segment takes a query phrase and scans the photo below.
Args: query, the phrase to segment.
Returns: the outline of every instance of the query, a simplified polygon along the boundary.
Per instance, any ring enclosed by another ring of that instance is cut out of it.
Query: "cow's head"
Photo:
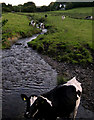
[[[31,109],[32,104],[36,101],[37,97],[36,95],[31,95],[33,96],[28,97],[24,94],[21,94],[21,97],[24,102],[26,102],[26,111],[24,115],[26,118],[30,118],[31,116],[30,111],[31,113],[30,107]]]
[[[52,106],[51,101],[50,101],[46,98],[45,98],[42,96],[36,97],[38,96],[33,95],[29,97],[28,98],[25,94],[21,94],[22,100],[24,100],[27,104],[26,111],[24,115],[26,118],[37,118],[43,115],[44,114],[45,116],[45,112],[46,114],[48,110],[49,111],[50,110]]]

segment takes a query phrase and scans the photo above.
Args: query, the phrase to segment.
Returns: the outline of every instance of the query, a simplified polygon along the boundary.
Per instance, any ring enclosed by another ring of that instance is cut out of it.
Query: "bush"
[[[60,85],[66,83],[68,81],[63,75],[59,75],[57,78],[57,84]]]
[[[47,20],[43,17],[41,17],[38,21],[42,23],[46,21]]]

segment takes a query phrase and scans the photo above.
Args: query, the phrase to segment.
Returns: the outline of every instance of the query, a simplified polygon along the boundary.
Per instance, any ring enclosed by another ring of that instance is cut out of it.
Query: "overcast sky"
[[[48,5],[52,2],[55,2],[57,0],[0,0],[0,4],[1,2],[5,2],[7,5],[8,3],[14,5],[23,4],[27,2],[30,2],[31,1],[35,3],[37,7],[38,6]]]

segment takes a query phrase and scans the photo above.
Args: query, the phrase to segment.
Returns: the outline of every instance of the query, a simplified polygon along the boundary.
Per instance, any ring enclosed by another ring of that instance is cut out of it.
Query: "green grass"
[[[83,14],[87,13],[85,14],[90,14],[91,16],[93,7],[82,7],[80,8],[76,8],[63,11],[63,13],[82,13],[80,14],[85,13]],[[59,13],[61,12],[62,14],[62,10],[58,11],[54,11],[56,12],[60,12]]]
[[[54,16],[56,16],[58,13],[58,15],[62,15],[62,14],[70,17],[75,18],[85,19],[86,17],[87,16],[91,16],[93,11],[92,9],[94,8],[94,7],[86,7],[82,8],[76,8],[68,10],[66,10],[62,12],[62,10],[57,11],[53,11],[50,13],[48,11],[48,14],[52,14]]]
[[[4,13],[2,16],[2,21],[7,19],[9,21],[3,26],[2,31],[2,48],[6,48],[10,47],[13,42],[15,42],[16,39],[23,37],[28,37],[33,35],[34,34],[39,32],[39,30],[35,28],[34,28],[31,26],[29,26],[29,18],[28,20],[27,16],[23,15],[21,15],[14,13],[15,14],[11,13]]]
[[[92,8],[76,8],[78,9],[74,9],[65,11],[55,11],[47,12],[48,16],[47,18],[46,25],[51,26],[49,27],[48,28],[48,32],[47,34],[38,36],[38,38],[28,43],[30,47],[31,45],[32,47],[32,48],[37,50],[39,52],[43,54],[45,54],[60,62],[64,62],[65,61],[71,63],[78,63],[83,64],[92,63],[93,61],[93,59],[90,50],[93,49],[92,46],[92,22],[91,20],[79,19],[75,19],[70,17],[70,15],[76,16],[75,15],[77,12],[78,10],[78,13],[76,17],[81,18],[83,13],[84,17],[86,15],[91,15]],[[63,22],[61,18],[61,17],[64,13],[67,15],[65,20]],[[39,14],[35,14],[35,16],[40,16],[45,14],[46,13],[43,13]],[[80,11],[83,10],[82,12]]]
[[[65,83],[69,80],[65,78],[64,75],[58,75],[57,78],[57,84],[60,85]]]

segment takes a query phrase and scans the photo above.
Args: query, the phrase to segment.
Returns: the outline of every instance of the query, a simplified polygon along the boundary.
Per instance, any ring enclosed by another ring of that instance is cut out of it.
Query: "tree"
[[[29,6],[33,6],[31,5],[35,6],[35,3],[31,2],[27,2],[26,4],[25,2],[23,6],[26,6],[24,7]]]
[[[48,6],[41,6],[40,8],[40,12],[50,11],[48,10],[50,10]]]
[[[7,5],[4,3],[2,3],[2,7],[6,7]]]
[[[14,9],[13,8],[11,4],[6,5],[5,3],[2,3],[2,12],[10,12]]]
[[[36,12],[36,8],[35,3],[31,2],[27,2],[26,4],[25,2],[22,8],[22,11],[25,12]]]

